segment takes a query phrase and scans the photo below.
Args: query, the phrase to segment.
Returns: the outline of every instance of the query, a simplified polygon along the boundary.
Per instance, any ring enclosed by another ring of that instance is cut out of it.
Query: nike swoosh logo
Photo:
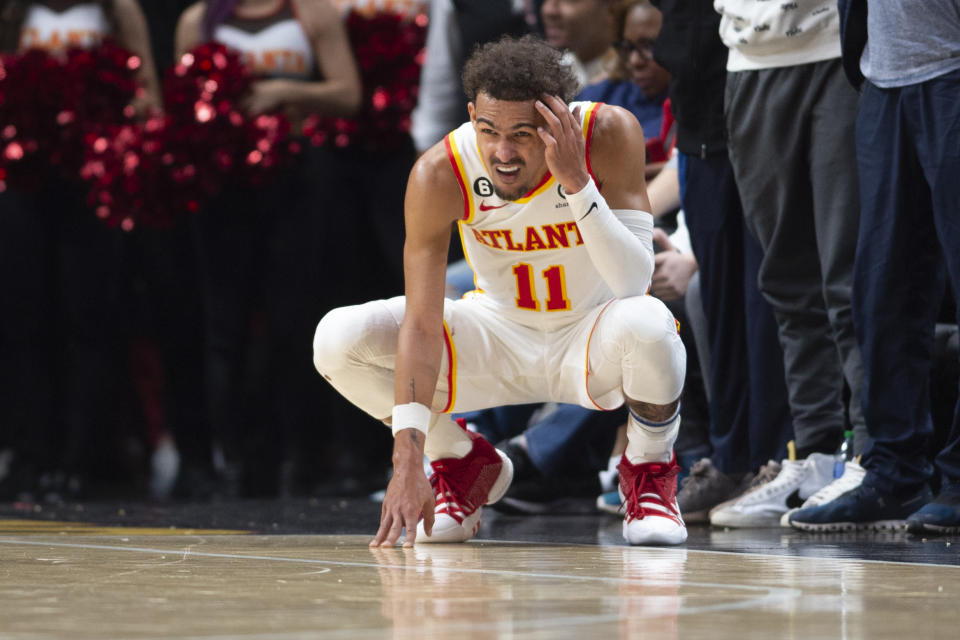
[[[586,213],[577,221],[581,221],[587,217],[593,210],[598,209],[598,206],[596,202],[593,202]]]
[[[480,211],[488,211],[498,209],[504,207],[507,203],[501,205],[495,206],[490,206],[486,205],[482,200],[479,206]]]

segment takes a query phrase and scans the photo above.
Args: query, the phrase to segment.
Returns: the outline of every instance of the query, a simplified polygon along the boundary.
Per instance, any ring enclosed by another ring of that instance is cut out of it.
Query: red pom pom
[[[108,40],[92,50],[71,49],[58,56],[41,50],[31,50],[0,58],[0,122],[9,123],[3,130],[4,147],[0,162],[10,183],[20,188],[38,188],[53,169],[70,179],[76,179],[84,158],[87,141],[98,139],[100,129],[130,120],[132,114],[129,108],[137,89],[134,72],[139,63],[131,53]]]
[[[337,147],[354,146],[371,150],[386,150],[396,148],[408,141],[411,114],[416,102],[426,36],[427,16],[421,13],[408,18],[393,12],[382,12],[367,16],[353,9],[346,18],[346,27],[360,70],[364,94],[359,113],[351,120],[331,118],[309,118],[304,122],[303,135],[316,146],[332,139]]]

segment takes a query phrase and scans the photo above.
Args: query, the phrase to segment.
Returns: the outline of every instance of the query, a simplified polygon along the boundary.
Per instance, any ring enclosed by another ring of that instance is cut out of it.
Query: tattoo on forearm
[[[415,445],[420,446],[420,432],[414,429],[410,429],[410,438]]]
[[[410,380],[410,393],[409,402],[416,402],[415,381],[412,377]]]

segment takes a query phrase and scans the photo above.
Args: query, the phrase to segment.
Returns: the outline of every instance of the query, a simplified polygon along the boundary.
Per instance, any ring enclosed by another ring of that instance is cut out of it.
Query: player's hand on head
[[[382,506],[380,526],[375,537],[369,546],[394,546],[405,528],[406,534],[404,547],[412,547],[415,541],[418,522],[422,514],[424,521],[424,528],[427,535],[431,535],[434,519],[435,498],[430,484],[421,468],[396,469],[388,485]]]
[[[544,95],[534,104],[544,120],[546,125],[538,128],[538,133],[545,146],[545,159],[550,172],[564,187],[568,193],[574,193],[585,187],[589,180],[585,159],[585,143],[580,124],[579,106],[571,112],[567,105],[557,96]]]

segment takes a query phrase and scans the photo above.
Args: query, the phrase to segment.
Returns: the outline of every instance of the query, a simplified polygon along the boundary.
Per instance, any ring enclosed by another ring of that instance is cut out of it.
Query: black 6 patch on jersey
[[[473,185],[473,189],[476,194],[482,197],[487,197],[493,195],[494,191],[492,183],[488,178],[481,176],[474,181]]]

